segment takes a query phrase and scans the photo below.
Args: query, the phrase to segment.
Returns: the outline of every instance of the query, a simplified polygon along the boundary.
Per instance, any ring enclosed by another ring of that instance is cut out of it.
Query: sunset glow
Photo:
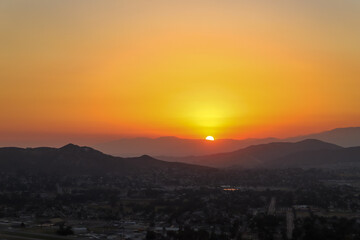
[[[296,1],[281,0],[277,1],[260,0],[254,1],[91,1],[49,1],[5,0],[0,2],[1,29],[0,60],[0,107],[1,111],[0,142],[55,138],[60,139],[82,139],[89,136],[96,138],[175,136],[200,139],[209,134],[222,138],[232,138],[285,137],[327,130],[334,128],[360,125],[360,35],[359,20],[360,2],[356,0]]]

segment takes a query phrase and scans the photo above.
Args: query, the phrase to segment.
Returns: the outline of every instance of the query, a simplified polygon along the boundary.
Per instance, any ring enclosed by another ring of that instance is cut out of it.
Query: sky
[[[287,137],[332,129],[337,127],[360,126],[360,0],[305,0],[299,1],[279,0],[275,1],[263,0],[152,1],[146,0],[111,1],[75,0],[52,1],[42,0],[1,0],[0,5],[0,145],[14,145],[31,144],[54,145],[69,142],[88,143],[123,137],[146,137],[175,136],[185,138],[203,138],[211,134],[216,138],[237,138]]]

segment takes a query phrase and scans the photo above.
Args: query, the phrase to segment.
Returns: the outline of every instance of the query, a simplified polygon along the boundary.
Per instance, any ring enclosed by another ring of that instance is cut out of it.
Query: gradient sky
[[[129,0],[125,1],[95,1],[1,0],[0,8],[0,144],[20,143],[30,140],[34,142],[55,140],[68,141],[97,140],[125,136],[175,136],[191,138],[201,138],[211,134],[217,138],[284,137],[341,127],[360,126],[360,0],[308,0],[296,1],[282,0],[272,1],[268,0],[170,1]]]

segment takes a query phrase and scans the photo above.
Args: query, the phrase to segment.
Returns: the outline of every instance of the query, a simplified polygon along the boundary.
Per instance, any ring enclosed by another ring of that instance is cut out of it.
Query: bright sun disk
[[[214,141],[215,140],[213,136],[208,136],[207,135],[206,140],[210,141]]]

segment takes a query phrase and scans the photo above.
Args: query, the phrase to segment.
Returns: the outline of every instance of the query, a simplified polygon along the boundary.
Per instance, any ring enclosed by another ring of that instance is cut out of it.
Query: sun
[[[205,139],[208,141],[214,141],[215,140],[213,136],[207,136]]]

